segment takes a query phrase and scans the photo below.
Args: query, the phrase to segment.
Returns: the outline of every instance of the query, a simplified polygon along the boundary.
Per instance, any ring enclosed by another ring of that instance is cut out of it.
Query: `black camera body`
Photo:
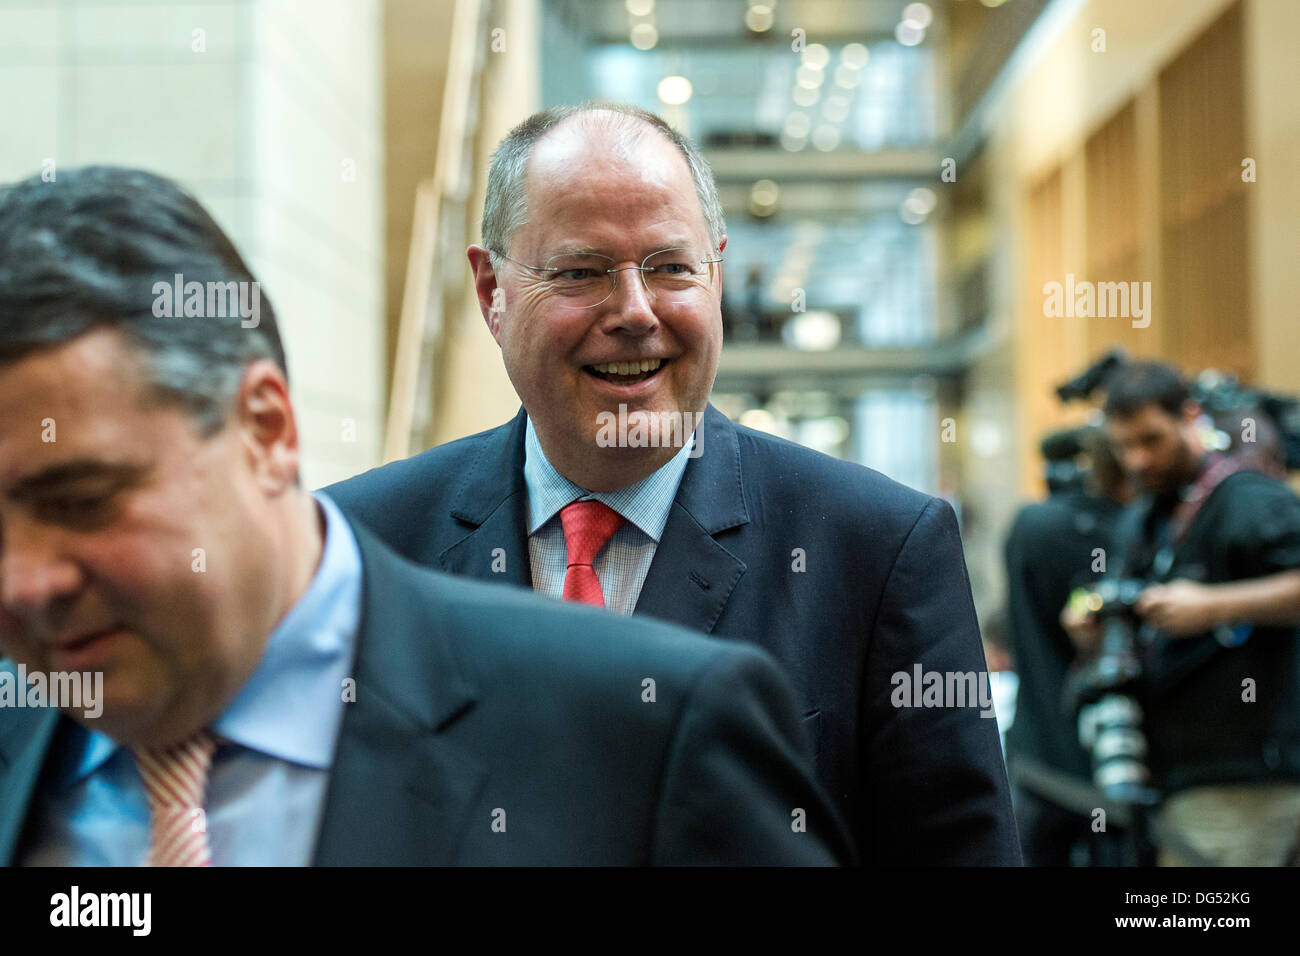
[[[1142,728],[1143,712],[1137,696],[1142,674],[1142,666],[1136,642],[1140,621],[1134,607],[1147,583],[1137,579],[1110,579],[1101,582],[1092,597],[1091,610],[1102,626],[1103,637],[1098,655],[1070,676],[1066,689],[1066,706],[1077,715],[1080,744],[1091,754],[1094,784],[1110,799],[1121,803],[1154,806],[1159,794],[1150,786],[1151,774],[1147,763],[1148,747]]]

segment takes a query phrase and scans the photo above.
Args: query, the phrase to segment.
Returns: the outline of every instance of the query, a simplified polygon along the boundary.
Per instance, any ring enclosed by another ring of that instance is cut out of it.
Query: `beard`
[[[1186,441],[1180,443],[1176,459],[1170,467],[1149,477],[1146,483],[1148,491],[1156,497],[1161,498],[1176,497],[1183,488],[1195,479],[1199,471],[1200,457]]]

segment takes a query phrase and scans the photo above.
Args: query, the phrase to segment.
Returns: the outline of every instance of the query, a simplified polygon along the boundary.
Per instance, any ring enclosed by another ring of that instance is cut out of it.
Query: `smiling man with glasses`
[[[1020,859],[996,724],[971,707],[897,707],[894,676],[914,671],[969,674],[986,669],[952,508],[868,470],[735,425],[708,403],[722,347],[723,212],[708,164],[692,142],[654,115],[626,105],[556,107],[534,115],[510,132],[491,158],[481,242],[467,249],[480,307],[523,406],[513,422],[337,484],[329,491],[345,510],[416,562],[615,611],[670,620],[714,636],[752,641],[775,655],[799,690],[819,776],[853,830],[865,861],[876,863],[1018,863]],[[671,441],[637,441],[661,422],[686,420],[695,429],[666,429]],[[605,441],[611,415],[627,425],[625,440]]]

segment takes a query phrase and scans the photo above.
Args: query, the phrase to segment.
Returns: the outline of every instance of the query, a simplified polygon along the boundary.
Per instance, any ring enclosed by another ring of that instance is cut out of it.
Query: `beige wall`
[[[386,256],[385,277],[387,322],[386,369],[391,380],[412,232],[415,193],[420,180],[433,174],[449,50],[453,3],[431,3],[426,0],[383,0],[385,183],[386,226],[385,249]]]
[[[1229,0],[1090,0],[1077,16],[1041,46],[1011,88],[1009,95],[998,111],[992,135],[1011,144],[1006,172],[1020,180],[1037,176],[1081,145],[1088,133],[1154,77],[1159,70],[1233,1]],[[1093,29],[1105,29],[1106,51],[1098,54],[1091,49]],[[1294,0],[1263,0],[1277,5],[1292,4]]]
[[[431,444],[439,444],[498,425],[515,415],[520,401],[503,369],[500,352],[485,324],[469,278],[469,265],[462,252],[458,264],[467,280],[460,306],[449,314],[442,359],[435,382],[438,396]],[[494,0],[488,26],[489,36],[494,29],[504,30],[505,50],[487,52],[474,161],[475,173],[469,203],[468,234],[475,243],[481,241],[481,218],[489,154],[509,130],[537,109],[540,85],[539,6],[537,0]]]
[[[247,93],[246,128],[251,229],[247,246],[283,318],[294,395],[305,447],[305,485],[314,487],[350,476],[379,462],[386,386],[384,371],[383,204],[384,173],[381,21],[378,0],[256,0],[250,6],[248,58],[241,72]]]
[[[1300,272],[1296,264],[1300,240],[1300,179],[1297,175],[1297,159],[1300,155],[1300,22],[1300,3],[1293,0],[1253,0],[1245,8],[1247,135],[1257,167],[1257,182],[1251,186],[1251,252],[1255,265],[1252,288],[1255,301],[1257,357],[1256,368],[1260,385],[1293,393],[1300,389]]]
[[[63,168],[93,163],[139,166],[177,179],[202,201],[244,254],[280,317],[304,446],[304,483],[313,487],[359,471],[377,460],[382,419],[382,159],[378,7],[375,0],[293,0],[150,4],[71,0],[55,3],[15,1],[0,6],[0,100],[6,107],[0,130],[0,180],[36,173],[47,158]]]
[[[991,284],[993,349],[969,372],[964,412],[964,489],[977,522],[967,550],[973,576],[982,582],[981,608],[997,603],[1001,590],[1000,541],[1019,502],[1044,494],[1037,443],[1044,430],[1078,423],[1087,410],[1058,406],[1049,389],[1095,356],[1090,351],[1105,334],[1085,323],[1114,320],[1048,319],[1041,314],[1041,286],[1029,286],[1032,263],[1043,261],[1043,248],[1027,248],[1030,189],[1052,170],[1060,168],[1063,227],[1058,262],[1078,275],[1086,271],[1087,188],[1081,148],[1089,136],[1124,104],[1136,97],[1140,159],[1132,211],[1144,236],[1159,235],[1155,194],[1160,185],[1157,151],[1149,139],[1159,105],[1153,86],[1159,71],[1232,4],[1232,0],[1091,0],[1026,57],[994,110],[985,155],[990,246],[995,251]],[[1295,38],[1300,35],[1300,4],[1290,0],[1244,0],[1247,139],[1259,170],[1258,182],[1250,186],[1250,247],[1235,267],[1248,270],[1252,302],[1242,308],[1254,313],[1254,364],[1261,384],[1294,392],[1300,383],[1300,326],[1295,313],[1300,297],[1300,271],[1294,267],[1300,227],[1300,181],[1290,173],[1300,148],[1300,114],[1294,92],[1300,76]],[[1147,246],[1138,251],[1138,279],[1159,275],[1159,249]],[[1145,351],[1156,354],[1179,330],[1171,325]],[[1095,28],[1106,30],[1106,53],[1091,51]]]
[[[1080,155],[1085,140],[1123,104],[1137,97],[1139,114],[1147,118],[1158,105],[1150,95],[1157,73],[1230,5],[1232,0],[1091,0],[1025,63],[994,114],[988,149],[998,159],[991,165],[990,212],[1000,224],[1003,282],[997,285],[998,311],[1007,317],[1003,347],[1014,357],[1010,364],[1016,418],[1009,424],[1014,458],[1008,460],[1022,497],[1041,494],[1036,442],[1043,429],[1075,423],[1083,412],[1058,408],[1046,395],[1052,383],[1084,367],[1096,343],[1107,336],[1086,324],[1116,320],[1044,317],[1029,306],[1026,268],[1032,252],[1024,248],[1029,187],[1054,168],[1061,167],[1064,227],[1062,265],[1082,278],[1088,259],[1085,231],[1088,198]],[[1300,361],[1300,346],[1292,323],[1279,322],[1277,302],[1294,301],[1297,279],[1285,261],[1296,240],[1295,201],[1300,186],[1291,177],[1274,175],[1268,193],[1256,191],[1256,211],[1271,194],[1264,223],[1256,216],[1255,247],[1240,267],[1252,270],[1259,319],[1258,359],[1272,363],[1265,380]],[[1246,96],[1256,120],[1255,137],[1274,169],[1285,166],[1286,147],[1296,145],[1296,113],[1276,88],[1293,86],[1295,54],[1280,34],[1300,12],[1293,0],[1245,0],[1249,37],[1269,48],[1264,59],[1246,62],[1255,84]],[[1132,214],[1147,221],[1154,215],[1154,149],[1144,139]],[[1155,249],[1142,249],[1138,278],[1158,276]],[[1105,29],[1106,52],[1092,52],[1093,30]],[[1161,337],[1151,328],[1151,349],[1128,343],[1137,350],[1159,355]],[[1164,337],[1178,336],[1176,327],[1163,330]],[[1255,91],[1267,88],[1270,92],[1261,99]],[[1142,122],[1141,137],[1153,124]],[[1272,23],[1267,41],[1263,23]]]

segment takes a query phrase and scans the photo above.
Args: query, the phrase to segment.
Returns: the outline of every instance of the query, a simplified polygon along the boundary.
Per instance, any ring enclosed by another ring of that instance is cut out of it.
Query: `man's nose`
[[[53,541],[36,537],[20,538],[7,528],[0,548],[0,609],[19,618],[28,618],[43,611],[55,600],[73,594],[81,585],[81,572],[75,563],[58,554]]]
[[[649,292],[643,278],[643,273],[635,267],[624,267],[615,274],[616,286],[606,305],[605,332],[622,331],[632,334],[642,335],[652,330],[658,323]]]

